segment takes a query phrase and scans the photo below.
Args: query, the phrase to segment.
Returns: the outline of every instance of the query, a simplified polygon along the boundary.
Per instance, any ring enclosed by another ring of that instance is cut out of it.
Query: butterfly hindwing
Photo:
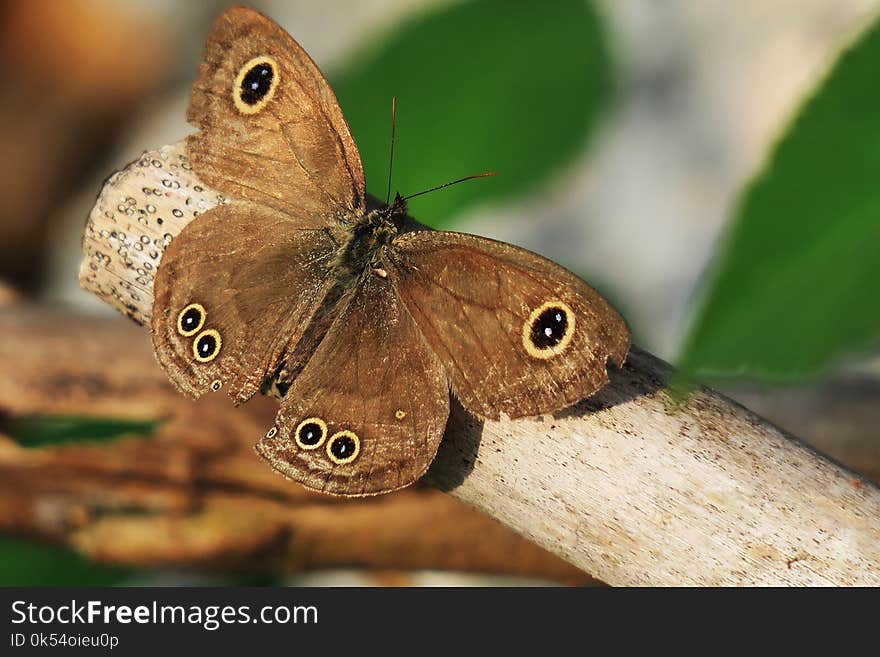
[[[388,492],[411,484],[425,472],[437,451],[449,413],[449,385],[441,364],[425,341],[388,280],[370,274],[359,283],[325,337],[287,393],[274,426],[256,449],[275,469],[310,488],[337,495],[358,496]]]
[[[607,361],[622,365],[629,348],[630,333],[622,317],[590,286],[562,267],[542,257],[518,247],[480,237],[458,233],[421,231],[398,236],[389,255],[389,275],[402,301],[448,373],[454,391],[468,411],[485,418],[497,419],[502,412],[511,417],[532,416],[559,410],[593,394],[608,383]]]
[[[198,79],[194,84],[187,119],[201,130],[188,138],[188,154],[197,173],[209,185],[234,197],[266,205],[293,216],[299,215],[350,218],[365,207],[365,181],[359,153],[332,89],[307,53],[278,25],[258,12],[237,6],[221,15],[206,43]]]
[[[283,353],[294,345],[332,283],[331,270],[338,242],[329,228],[319,227],[321,223],[296,222],[276,212],[250,204],[232,203],[215,207],[190,222],[166,249],[156,275],[151,325],[156,356],[177,387],[193,397],[224,386],[236,402],[245,401],[261,387],[263,381],[278,365]]]

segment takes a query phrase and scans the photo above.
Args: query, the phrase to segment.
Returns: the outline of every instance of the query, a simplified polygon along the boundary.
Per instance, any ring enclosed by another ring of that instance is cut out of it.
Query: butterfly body
[[[383,272],[382,262],[386,249],[393,246],[393,242],[402,229],[407,218],[406,202],[398,195],[392,204],[384,204],[359,218],[349,231],[346,241],[340,251],[335,264],[340,280],[352,280],[373,271]]]
[[[362,287],[367,276],[388,279],[387,257],[389,250],[393,250],[394,239],[404,230],[409,219],[405,201],[398,195],[392,204],[381,204],[359,217],[342,219],[351,226],[340,232],[329,234],[338,245],[327,277],[332,280],[303,335],[275,373],[263,382],[261,391],[282,400],[286,397],[289,388],[327,332],[333,320],[351,300],[351,291]],[[301,291],[292,288],[288,293],[295,298]],[[387,286],[393,282],[385,280]]]
[[[565,268],[524,249],[473,235],[417,229],[399,194],[390,205],[368,201],[359,153],[332,90],[306,52],[274,22],[251,10],[235,7],[222,15],[209,38],[187,116],[200,130],[187,139],[187,153],[195,174],[229,200],[192,219],[167,245],[155,275],[151,327],[156,357],[178,389],[194,397],[223,389],[239,404],[259,391],[274,394],[282,403],[276,421],[255,447],[274,469],[312,489],[340,495],[374,495],[407,486],[420,477],[434,458],[448,420],[451,392],[475,416],[491,419],[540,415],[562,409],[596,392],[608,382],[607,363],[623,365],[631,336],[624,320],[595,290]]]

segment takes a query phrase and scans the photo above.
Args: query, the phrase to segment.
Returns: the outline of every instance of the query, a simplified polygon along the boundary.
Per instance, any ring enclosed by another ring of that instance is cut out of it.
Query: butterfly
[[[608,383],[607,363],[624,364],[631,337],[624,319],[593,288],[564,268],[528,250],[473,235],[421,229],[407,216],[406,202],[398,195],[389,205],[368,196],[359,152],[333,92],[317,66],[295,40],[269,18],[239,6],[222,13],[206,43],[186,118],[199,129],[185,143],[188,160],[196,177],[226,198],[186,223],[166,244],[155,272],[150,323],[155,355],[173,383],[192,398],[222,388],[239,404],[261,391],[280,397],[280,412],[255,449],[275,470],[309,488],[345,497],[380,494],[408,486],[422,476],[436,455],[450,412],[451,393],[478,418],[535,416],[560,410],[596,392]]]

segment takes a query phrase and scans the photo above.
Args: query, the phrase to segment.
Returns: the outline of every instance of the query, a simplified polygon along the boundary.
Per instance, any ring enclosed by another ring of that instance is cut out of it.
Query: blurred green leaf
[[[334,77],[334,87],[348,119],[362,155],[370,192],[384,199],[387,184],[391,97],[398,97],[398,117],[393,189],[407,195],[471,174],[495,170],[499,177],[465,183],[412,201],[413,216],[435,227],[447,225],[453,214],[474,203],[531,192],[579,153],[612,93],[612,71],[599,16],[586,0],[555,0],[549,3],[526,0],[476,0],[447,7],[403,25],[364,56],[356,59],[345,73]]]
[[[108,586],[121,582],[130,572],[124,568],[91,563],[68,549],[11,538],[0,538],[0,586]]]
[[[880,58],[880,29],[876,24],[842,56],[776,147],[765,168],[746,190],[731,229],[713,265],[679,363],[682,378],[744,376],[779,382],[815,376],[843,357],[877,343],[880,338],[880,304],[876,288],[880,277],[880,85],[876,85]]]
[[[153,433],[159,425],[159,421],[135,421],[116,419],[58,416],[28,416],[3,419],[0,423],[0,430],[13,438],[23,446],[32,448],[81,442],[106,442],[130,435],[138,435],[147,436]]]

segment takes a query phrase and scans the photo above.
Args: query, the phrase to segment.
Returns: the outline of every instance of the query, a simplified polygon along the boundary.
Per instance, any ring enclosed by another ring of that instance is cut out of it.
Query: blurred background
[[[487,169],[500,174],[412,200],[412,214],[426,224],[499,238],[540,252],[582,275],[624,312],[639,345],[680,366],[680,383],[710,382],[794,434],[869,476],[880,477],[880,365],[880,306],[875,289],[880,277],[880,120],[878,0],[705,0],[556,0],[540,3],[519,0],[268,0],[250,3],[290,31],[328,75],[359,144],[370,192],[385,195],[391,96],[399,99],[394,188],[406,194]],[[272,475],[248,448],[274,409],[258,399],[247,412],[179,399],[152,360],[147,335],[76,285],[83,225],[105,178],[147,150],[178,141],[191,130],[184,117],[204,38],[228,2],[149,0],[7,0],[0,3],[0,118],[3,194],[0,213],[0,471],[0,584],[113,583],[242,583],[593,583],[588,577],[438,493],[423,488],[365,502],[327,504]]]

